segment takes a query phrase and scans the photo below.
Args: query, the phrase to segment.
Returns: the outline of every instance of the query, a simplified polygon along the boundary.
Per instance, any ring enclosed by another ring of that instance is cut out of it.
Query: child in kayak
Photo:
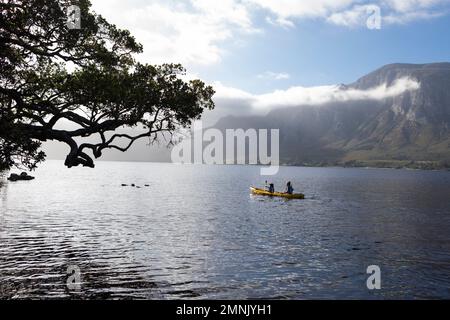
[[[286,187],[286,193],[290,194],[294,194],[293,193],[294,190],[290,181],[288,181]]]

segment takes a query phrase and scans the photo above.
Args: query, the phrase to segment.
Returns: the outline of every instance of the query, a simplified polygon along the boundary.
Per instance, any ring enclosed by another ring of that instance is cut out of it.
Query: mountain
[[[390,166],[394,165],[420,167],[428,166],[439,167],[450,163],[450,63],[434,63],[432,64],[393,64],[387,65],[371,73],[348,85],[341,85],[340,89],[344,92],[370,90],[381,86],[390,87],[401,79],[413,79],[419,83],[419,88],[414,90],[406,90],[395,95],[380,99],[364,99],[348,101],[331,102],[320,105],[299,105],[294,107],[278,108],[263,116],[234,117],[230,116],[221,119],[214,127],[223,130],[230,128],[280,128],[280,159],[283,164],[338,164]]]

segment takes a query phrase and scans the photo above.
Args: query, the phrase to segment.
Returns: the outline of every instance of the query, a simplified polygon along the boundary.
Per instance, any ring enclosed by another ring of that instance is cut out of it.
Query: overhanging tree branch
[[[133,55],[142,52],[142,46],[136,42],[127,30],[121,30],[110,24],[100,16],[90,12],[90,1],[82,0],[77,2],[82,14],[82,29],[72,31],[66,27],[66,8],[73,3],[69,0],[0,0],[0,156],[0,168],[7,168],[21,163],[32,168],[45,157],[39,149],[41,141],[53,140],[66,144],[71,148],[65,160],[65,166],[71,167],[81,165],[94,168],[94,161],[87,151],[98,159],[107,148],[126,152],[139,139],[147,137],[156,142],[160,133],[173,134],[178,128],[190,126],[192,120],[200,118],[203,111],[214,107],[212,100],[214,90],[199,80],[183,81],[178,77],[186,71],[179,65],[171,64],[155,66],[136,63]],[[101,140],[97,143],[82,141],[98,134]],[[127,128],[135,134],[117,133],[121,128]],[[76,67],[69,72],[67,66],[68,61]],[[123,146],[118,143],[118,139],[127,141]]]

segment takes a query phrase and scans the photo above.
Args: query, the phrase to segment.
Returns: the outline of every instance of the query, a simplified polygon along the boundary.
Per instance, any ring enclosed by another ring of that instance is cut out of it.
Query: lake
[[[34,181],[4,182],[0,188],[0,298],[71,298],[94,299],[112,298],[155,299],[241,299],[252,298],[275,299],[421,299],[450,298],[450,172],[383,169],[281,167],[279,173],[270,179],[278,190],[290,179],[295,190],[306,195],[306,200],[290,200],[249,195],[249,185],[261,186],[266,178],[259,175],[259,166],[209,166],[150,163],[98,162],[96,168],[64,168],[62,161],[48,161],[32,174],[37,177]],[[381,290],[368,290],[366,268],[375,264],[381,269]],[[67,268],[78,268],[81,286],[74,288],[67,285],[71,275]],[[122,187],[121,183],[140,187]]]

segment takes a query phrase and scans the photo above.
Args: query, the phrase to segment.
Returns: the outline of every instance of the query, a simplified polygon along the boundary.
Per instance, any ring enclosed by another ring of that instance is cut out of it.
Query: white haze
[[[381,100],[399,95],[407,91],[412,91],[420,88],[420,84],[417,80],[406,77],[397,80],[390,85],[385,84],[365,90],[361,90],[347,87],[342,85],[331,85],[308,87],[296,86],[283,90],[276,90],[272,92],[261,94],[252,94],[242,90],[226,86],[218,82],[213,85],[216,91],[214,98],[216,105],[216,110],[207,113],[208,122],[227,115],[243,116],[248,115],[263,115],[268,112],[277,108],[288,107],[294,107],[304,105],[310,105],[319,106],[327,103],[366,100]]]

